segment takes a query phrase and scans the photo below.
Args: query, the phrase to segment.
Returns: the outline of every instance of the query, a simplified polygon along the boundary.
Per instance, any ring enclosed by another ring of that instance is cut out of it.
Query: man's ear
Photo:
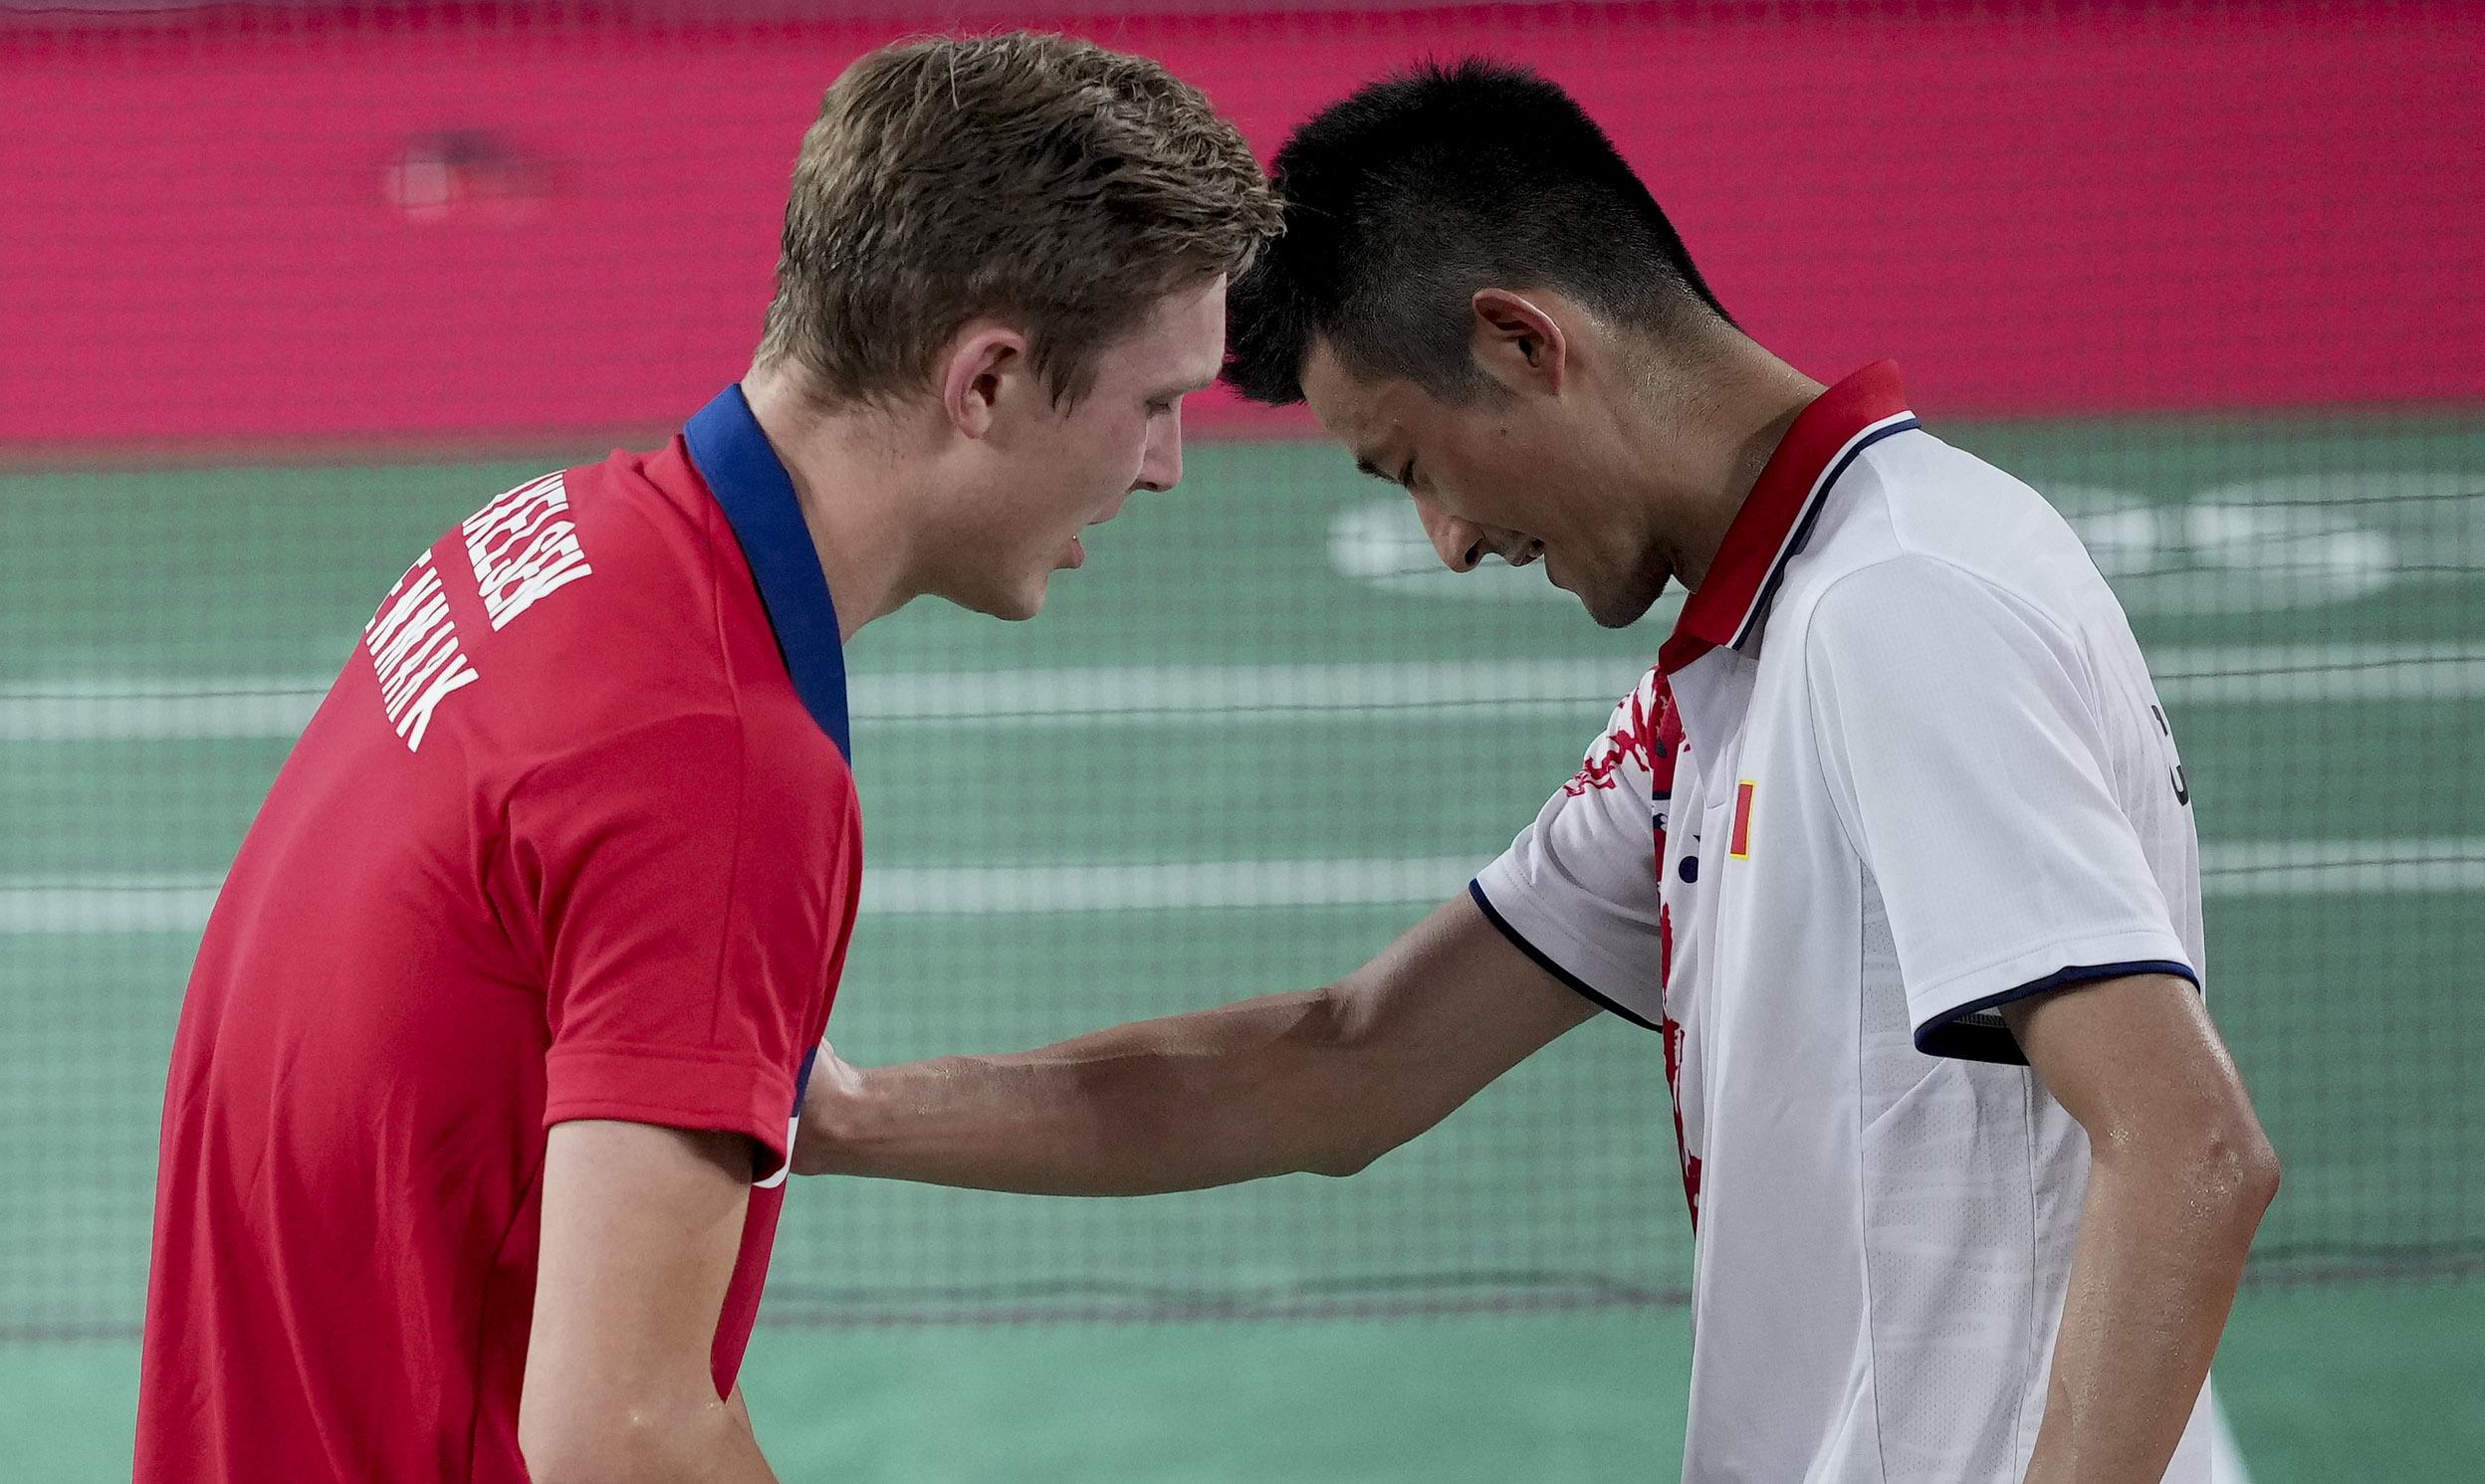
[[[1566,378],[1568,351],[1566,336],[1558,322],[1532,300],[1511,291],[1489,288],[1477,291],[1469,300],[1474,318],[1471,346],[1477,362],[1484,372],[1514,390],[1531,385],[1542,391],[1559,393]]]
[[[1030,367],[1025,336],[1017,329],[987,320],[966,325],[951,343],[941,367],[939,386],[942,407],[951,424],[966,437],[981,439],[991,432],[1006,378],[1028,374]]]

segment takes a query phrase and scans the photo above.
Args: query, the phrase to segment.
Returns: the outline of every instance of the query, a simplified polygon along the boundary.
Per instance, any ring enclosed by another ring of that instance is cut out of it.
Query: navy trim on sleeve
[[[771,1168],[764,1150],[755,1159],[754,1184],[762,1188],[772,1188],[783,1184],[791,1169],[791,1155],[798,1131],[799,1120],[820,1048],[816,1044],[805,1053],[796,1076],[795,1093],[790,1118],[787,1146],[783,1159]]]
[[[1919,1050],[1928,1055],[2011,1065],[2027,1065],[2025,1056],[1997,1011],[2003,1004],[2076,985],[2108,978],[2150,973],[2170,974],[2190,981],[2197,990],[2199,979],[2191,966],[2174,960],[2147,960],[2108,964],[2068,966],[2044,977],[1957,1008],[1918,1029],[1913,1037]]]
[[[1478,882],[1469,880],[1468,894],[1492,927],[1531,960],[1547,971],[1567,987],[1604,1009],[1644,1029],[1659,1031],[1661,1027],[1594,989],[1544,954],[1506,922],[1489,901]]]
[[[846,681],[839,624],[818,556],[790,477],[755,418],[738,383],[720,393],[685,425],[684,436],[693,463],[723,511],[743,549],[798,699],[843,755],[851,759]]]

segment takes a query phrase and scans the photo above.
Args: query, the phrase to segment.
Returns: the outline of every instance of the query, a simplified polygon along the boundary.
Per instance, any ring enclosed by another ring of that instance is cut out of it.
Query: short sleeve
[[[1528,956],[1576,991],[1635,1023],[1655,1029],[1663,1017],[1658,856],[1676,743],[1662,679],[1653,671],[1634,694],[1622,702],[1575,776],[1549,799],[1533,822],[1470,884],[1470,896],[1495,927]]]
[[[523,931],[541,954],[550,1026],[545,1123],[606,1119],[745,1133],[783,1161],[799,1064],[823,1021],[854,901],[852,791],[840,764],[826,777],[804,777],[786,748],[748,745],[743,722],[732,716],[686,715],[643,726],[541,764],[517,785],[507,805],[508,852]]]
[[[1803,643],[1817,743],[1830,796],[1887,912],[1918,1047],[1932,1054],[1993,1061],[2023,1061],[1997,1011],[2004,1002],[2089,979],[2160,971],[2199,981],[2134,825],[2116,797],[2107,729],[2077,645],[2044,616],[1971,574],[1932,558],[1903,555],[1841,578],[1816,605]]]

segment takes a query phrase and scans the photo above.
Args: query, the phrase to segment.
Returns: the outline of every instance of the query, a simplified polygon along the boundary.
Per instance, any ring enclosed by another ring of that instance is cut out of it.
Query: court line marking
[[[1500,660],[1230,666],[1100,667],[1003,671],[858,674],[851,681],[851,712],[857,724],[1024,724],[1143,720],[1297,721],[1314,714],[1346,716],[1457,709],[1517,713],[1609,707],[1635,687],[1647,666],[1628,660]],[[0,742],[65,742],[289,739],[299,736],[332,684],[323,677],[191,680],[94,678],[0,686]],[[2395,643],[2161,649],[2150,658],[2160,697],[2169,707],[2485,699],[2485,643]]]
[[[1421,905],[1447,901],[1460,893],[1483,861],[1464,856],[1388,859],[1275,860],[1145,864],[866,868],[861,910],[871,916],[985,915]],[[2485,892],[2485,836],[2437,838],[2216,842],[2202,846],[2202,890],[2208,898],[2322,897]],[[203,927],[221,884],[214,876],[91,876],[0,881],[0,936],[197,932]]]

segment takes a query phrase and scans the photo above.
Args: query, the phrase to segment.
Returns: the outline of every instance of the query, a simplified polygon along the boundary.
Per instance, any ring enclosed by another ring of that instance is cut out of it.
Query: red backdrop
[[[1818,376],[1895,353],[1921,409],[1958,416],[2485,398],[2485,6],[1921,4],[1502,7],[1071,19],[1063,27],[1157,56],[1208,91],[1265,154],[1315,106],[1411,58],[1482,52],[1533,63],[1575,92],[1654,186],[1730,309],[1763,340]],[[16,450],[573,437],[674,424],[743,367],[765,303],[791,157],[822,88],[857,52],[911,29],[897,22],[664,24],[523,11],[205,13],[133,23],[20,23],[0,35],[0,443]],[[1211,398],[1194,425],[1271,426]]]

